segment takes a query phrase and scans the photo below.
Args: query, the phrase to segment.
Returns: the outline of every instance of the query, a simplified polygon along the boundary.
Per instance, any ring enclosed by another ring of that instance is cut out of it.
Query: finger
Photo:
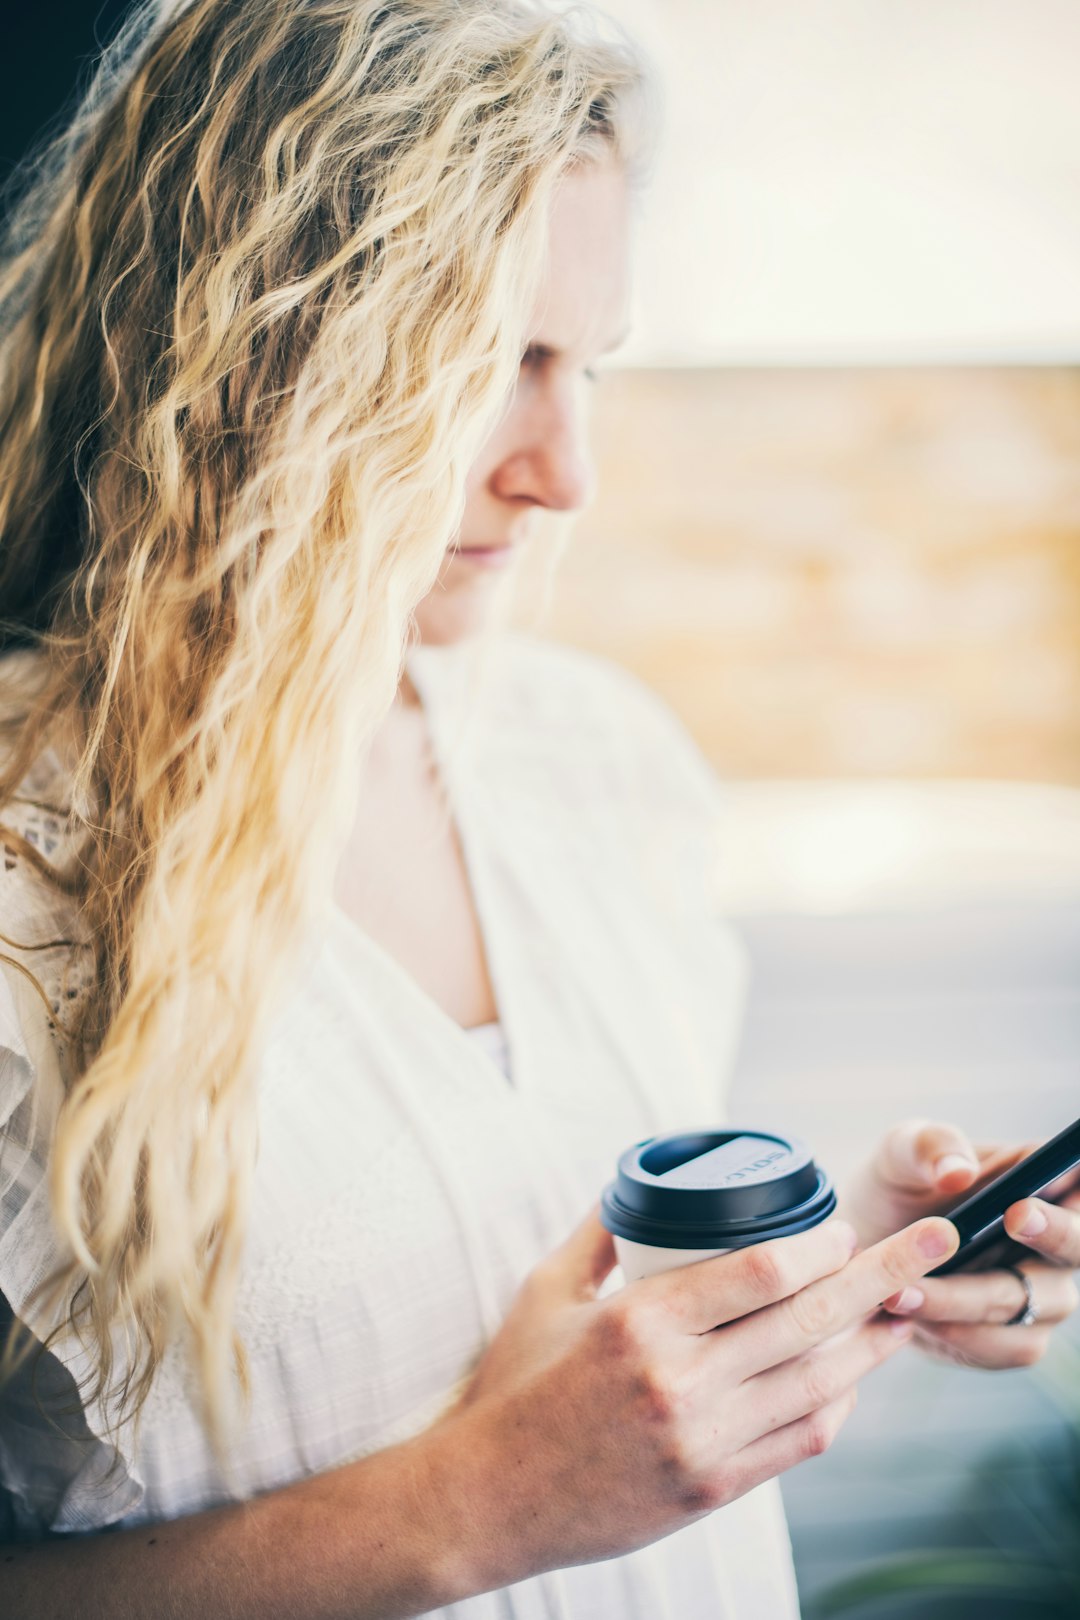
[[[1021,1284],[1012,1272],[997,1269],[975,1274],[958,1274],[944,1278],[926,1278],[884,1302],[885,1309],[900,1316],[913,1317],[923,1324],[958,1323],[973,1325],[1007,1324],[1024,1306],[1026,1298]],[[1067,1271],[1034,1262],[1023,1267],[1030,1280],[1040,1319],[1048,1323],[1057,1323],[1073,1313],[1080,1302],[1075,1282]]]
[[[1032,1366],[1042,1358],[1048,1346],[1051,1329],[1043,1325],[1031,1327],[975,1327],[962,1324],[920,1325],[916,1329],[916,1343],[937,1359],[944,1359],[964,1366],[989,1370],[1000,1370]]]
[[[725,1329],[747,1375],[786,1361],[839,1332],[855,1320],[867,1316],[886,1299],[942,1263],[959,1245],[957,1229],[944,1218],[930,1217],[917,1222],[855,1256],[840,1272],[810,1284],[790,1297]]]
[[[975,1145],[979,1166],[979,1174],[970,1191],[975,1191],[987,1185],[1031,1155],[1041,1144],[1036,1141],[1017,1144],[996,1143]]]
[[[810,1231],[696,1262],[630,1284],[642,1301],[652,1295],[676,1324],[687,1333],[701,1334],[788,1297],[818,1278],[834,1273],[846,1264],[858,1243],[854,1229],[845,1221],[831,1220]]]
[[[829,1449],[837,1434],[856,1406],[858,1397],[857,1386],[853,1386],[839,1399],[811,1414],[754,1441],[737,1454],[740,1494]]]
[[[748,1443],[759,1436],[781,1428],[840,1399],[855,1384],[901,1349],[914,1335],[914,1323],[878,1318],[823,1344],[797,1358],[762,1373],[745,1382],[735,1434],[736,1443]],[[719,1354],[719,1346],[714,1344],[713,1351]]]
[[[1010,1237],[1059,1264],[1071,1268],[1080,1268],[1080,1211],[1033,1198],[1023,1200],[1009,1208],[1005,1215],[1005,1229]]]
[[[578,1300],[594,1299],[600,1286],[617,1262],[612,1236],[601,1223],[599,1200],[590,1207],[585,1216],[564,1240],[534,1266],[532,1274],[534,1285],[548,1286],[560,1295]]]
[[[908,1192],[937,1190],[945,1194],[959,1192],[971,1185],[979,1171],[976,1149],[964,1132],[954,1126],[921,1120],[912,1120],[891,1129],[882,1144],[879,1167],[883,1176],[896,1187]]]
[[[1037,1191],[1039,1195],[1044,1201],[1072,1208],[1080,1207],[1080,1171],[1073,1169]]]
[[[1007,1166],[1030,1156],[1043,1143],[1036,1140],[1030,1140],[1022,1143],[983,1142],[975,1144],[980,1167],[984,1169]]]

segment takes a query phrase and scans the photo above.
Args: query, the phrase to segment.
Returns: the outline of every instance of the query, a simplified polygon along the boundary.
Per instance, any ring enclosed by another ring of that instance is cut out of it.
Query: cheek
[[[514,398],[470,468],[466,478],[466,505],[475,498],[483,495],[500,465],[512,455],[523,436],[528,405],[527,392],[519,383]]]
[[[473,463],[468,472],[465,483],[465,495],[466,503],[472,500],[483,487],[490,475],[491,470],[486,457]]]
[[[480,511],[484,501],[487,485],[493,470],[485,460],[474,463],[466,478],[464,502],[462,510],[461,531],[468,533],[471,519]]]

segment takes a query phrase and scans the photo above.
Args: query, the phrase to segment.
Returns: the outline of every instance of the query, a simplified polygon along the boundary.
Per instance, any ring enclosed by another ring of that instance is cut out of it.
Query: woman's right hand
[[[628,1284],[600,1300],[597,1291],[615,1264],[614,1246],[596,1210],[528,1275],[460,1400],[439,1423],[464,1471],[458,1481],[475,1515],[480,1561],[466,1579],[472,1591],[507,1585],[537,1571],[617,1556],[667,1535],[827,1448],[855,1404],[858,1381],[910,1338],[910,1324],[872,1315],[881,1302],[938,1265],[958,1247],[956,1228],[943,1218],[924,1218],[856,1256],[854,1230],[837,1219],[801,1235],[718,1256]]]

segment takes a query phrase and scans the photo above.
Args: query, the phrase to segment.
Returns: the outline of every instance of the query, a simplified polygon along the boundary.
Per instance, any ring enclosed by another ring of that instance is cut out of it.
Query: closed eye
[[[526,348],[521,360],[522,365],[538,365],[558,358],[557,351],[543,344],[532,344]],[[591,384],[600,381],[600,375],[596,369],[591,367],[585,367],[581,373]]]

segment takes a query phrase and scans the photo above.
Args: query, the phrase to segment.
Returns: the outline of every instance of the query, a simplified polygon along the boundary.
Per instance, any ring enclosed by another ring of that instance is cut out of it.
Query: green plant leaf
[[[1023,1592],[1027,1603],[1059,1606],[1067,1595],[1075,1594],[1075,1584],[1061,1571],[1028,1561],[965,1549],[940,1552],[912,1552],[882,1561],[835,1584],[817,1597],[808,1620],[830,1620],[871,1602],[908,1593],[932,1594],[953,1591],[980,1593]]]

